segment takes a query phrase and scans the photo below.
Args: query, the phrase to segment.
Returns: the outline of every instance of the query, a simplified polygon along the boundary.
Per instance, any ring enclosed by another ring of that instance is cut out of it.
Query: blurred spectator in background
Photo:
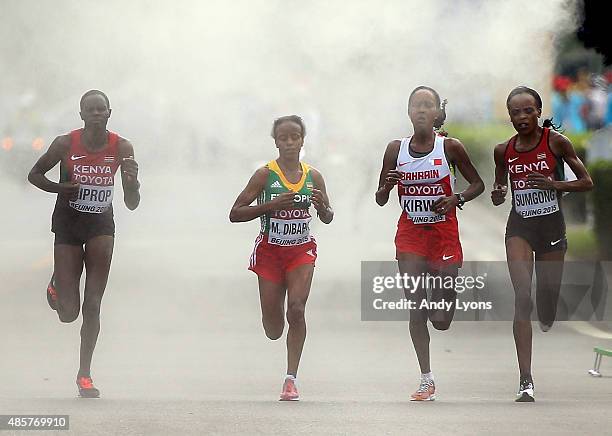
[[[553,78],[553,90],[551,100],[553,120],[558,124],[567,125],[569,100],[568,91],[572,83],[572,79],[566,76],[558,75]]]
[[[603,76],[599,75],[591,75],[590,86],[586,93],[586,103],[584,107],[584,116],[588,130],[597,130],[604,127],[608,103],[608,99],[607,84]]]
[[[610,69],[603,75],[606,81],[607,87],[607,111],[605,119],[605,125],[612,125],[612,69]]]
[[[598,130],[612,123],[612,86],[612,70],[607,71],[604,75],[591,74],[586,70],[582,69],[578,71],[576,79],[562,75],[557,75],[553,78],[552,111],[555,122],[561,123],[564,129],[572,133],[581,133],[587,130]]]

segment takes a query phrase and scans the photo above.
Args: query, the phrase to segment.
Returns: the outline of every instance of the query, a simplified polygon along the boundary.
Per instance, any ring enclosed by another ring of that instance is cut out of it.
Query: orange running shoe
[[[98,398],[100,395],[100,391],[94,387],[91,377],[82,376],[77,378],[76,383],[78,387],[79,391],[79,396],[85,398]]]
[[[429,379],[421,378],[421,382],[419,387],[416,392],[411,395],[411,401],[435,401],[435,385],[433,380]]]
[[[294,379],[290,378],[286,378],[283,387],[280,397],[279,401],[299,401],[299,394],[295,385]]]
[[[58,299],[56,290],[55,285],[55,276],[53,275],[48,285],[46,294],[47,296],[47,300],[49,305],[53,310],[57,310],[57,299]]]

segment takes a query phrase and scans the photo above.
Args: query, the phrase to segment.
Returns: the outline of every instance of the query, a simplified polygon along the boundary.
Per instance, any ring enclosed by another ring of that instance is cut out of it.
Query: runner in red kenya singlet
[[[463,258],[455,209],[478,196],[484,189],[483,182],[472,164],[462,143],[453,138],[446,138],[433,131],[442,127],[446,114],[438,93],[430,87],[419,86],[410,94],[408,105],[408,113],[414,128],[413,136],[389,142],[385,153],[375,201],[381,206],[386,205],[391,190],[397,186],[402,211],[397,227],[395,242],[400,274],[417,277],[429,275],[443,279],[456,277]],[[428,318],[437,330],[448,330],[454,316],[456,293],[453,288],[432,289],[431,302],[447,302],[450,309],[438,311],[420,305],[427,300],[426,290],[420,285],[417,289],[405,289],[406,298],[416,303],[416,307],[410,311],[409,329],[421,371],[421,381],[418,389],[410,398],[414,401],[430,401],[435,399],[435,385],[430,366]],[[454,193],[455,171],[456,167],[469,183],[469,187],[461,193]]]
[[[79,284],[84,266],[86,270],[86,280],[82,307],[83,321],[81,331],[80,364],[77,376],[77,386],[82,397],[99,397],[99,391],[93,384],[90,371],[92,357],[100,328],[100,305],[108,279],[113,249],[115,228],[113,216],[112,201],[114,194],[114,176],[118,169],[122,168],[122,182],[125,204],[131,211],[137,207],[140,200],[138,176],[138,166],[134,158],[133,146],[129,141],[105,129],[112,110],[107,97],[102,91],[92,90],[84,94],[80,103],[80,114],[85,127],[55,138],[47,151],[35,164],[28,177],[31,183],[44,191],[58,194],[52,219],[52,230],[55,234],[54,251],[54,273],[47,289],[47,301],[63,323],[73,322],[78,317],[81,306]],[[44,175],[60,162],[60,183],[52,182]]]
[[[511,183],[512,205],[507,223],[505,239],[508,266],[515,293],[515,311],[513,329],[520,374],[519,386],[516,402],[534,402],[534,387],[531,371],[532,333],[531,318],[532,308],[531,291],[535,252],[536,290],[537,313],[542,331],[548,331],[555,321],[567,243],[561,203],[561,191],[586,191],[592,189],[592,181],[587,171],[575,152],[568,138],[557,132],[551,118],[544,120],[543,127],[538,126],[538,119],[541,115],[542,103],[540,95],[531,88],[520,86],[511,91],[506,102],[510,119],[518,134],[496,146],[494,151],[495,169],[495,184],[491,196],[493,204],[497,206],[504,202],[507,191],[508,175]],[[564,161],[578,177],[573,181],[564,181]]]

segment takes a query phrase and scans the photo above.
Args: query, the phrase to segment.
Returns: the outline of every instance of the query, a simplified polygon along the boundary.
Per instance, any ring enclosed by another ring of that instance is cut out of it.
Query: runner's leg
[[[283,332],[284,326],[284,303],[286,291],[286,285],[283,283],[278,283],[265,279],[258,275],[259,289],[262,318],[262,323],[267,337],[273,340],[280,338]]]
[[[543,324],[546,329],[551,328],[556,318],[560,287],[563,273],[565,250],[558,250],[541,254],[536,254],[535,260],[536,282],[536,302],[538,317],[539,321]]]
[[[427,310],[418,308],[422,301],[427,299],[426,290],[422,288],[416,289],[404,289],[406,298],[410,301],[414,301],[417,307],[410,311],[409,329],[411,338],[417,357],[422,374],[431,373],[430,365],[429,346],[430,338],[427,323],[428,317]],[[419,277],[426,273],[427,269],[427,261],[426,257],[410,253],[403,253],[398,253],[398,264],[400,273],[402,276],[406,275],[410,277]]]
[[[54,247],[54,264],[55,286],[58,298],[57,305],[57,312],[61,322],[69,323],[75,321],[79,314],[80,304],[80,296],[79,287],[81,275],[83,270],[84,256],[84,252],[81,245],[56,244]]]
[[[532,248],[526,240],[520,237],[514,236],[506,239],[506,252],[508,265],[510,276],[515,292],[515,313],[513,325],[513,330],[516,348],[520,374],[521,377],[531,375],[532,336],[531,315],[533,307],[531,296],[531,289],[533,269],[533,253]]]
[[[287,288],[287,319],[289,327],[287,337],[287,373],[296,377],[306,335],[305,306],[309,296],[314,269],[314,264],[302,264],[291,270],[286,272]]]
[[[110,268],[114,244],[114,236],[102,235],[93,238],[86,242],[85,250],[86,281],[82,311],[83,313],[83,321],[81,332],[80,365],[78,376],[90,376],[90,369],[93,352],[96,344],[100,328],[100,312],[101,302],[107,282]]]
[[[451,279],[454,281],[458,274],[458,266],[449,266],[447,267],[438,269],[434,271],[435,277],[439,277],[441,279],[433,280],[436,286],[432,289],[431,302],[438,302],[443,301],[446,303],[450,303],[450,310],[446,310],[446,304],[444,310],[429,310],[429,318],[434,328],[438,330],[448,330],[452,322],[455,313],[457,293],[455,292],[454,287],[448,289],[443,285]],[[441,288],[438,284],[442,284]]]

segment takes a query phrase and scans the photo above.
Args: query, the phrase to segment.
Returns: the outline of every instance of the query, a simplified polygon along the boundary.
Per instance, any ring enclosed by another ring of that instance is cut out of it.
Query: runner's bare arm
[[[62,135],[55,138],[45,153],[38,160],[28,174],[28,179],[33,185],[46,192],[72,195],[78,192],[79,184],[68,182],[57,183],[50,180],[46,177],[46,173],[58,164],[66,154],[70,147],[70,139],[69,135]]]
[[[496,145],[494,151],[495,173],[495,179],[493,189],[491,193],[491,199],[493,204],[497,206],[503,203],[507,194],[508,174],[504,157],[508,142],[504,142]]]
[[[469,185],[462,193],[465,200],[467,202],[479,196],[484,190],[484,183],[470,159],[464,145],[458,140],[454,138],[446,138],[444,142],[445,151]]]
[[[552,131],[550,141],[552,150],[565,161],[577,177],[577,179],[572,181],[554,181],[553,184],[554,189],[567,192],[575,192],[588,191],[593,188],[593,182],[588,172],[583,163],[577,155],[569,139],[563,135],[558,133],[553,136]]]
[[[253,175],[242,192],[240,193],[230,211],[229,218],[231,222],[244,222],[253,220],[273,210],[280,209],[290,209],[293,205],[294,192],[288,192],[281,194],[271,201],[258,205],[250,206],[261,193],[264,189],[270,170],[266,167],[261,167]]]
[[[319,171],[314,168],[311,168],[312,177],[314,186],[312,198],[312,202],[317,212],[319,218],[323,223],[328,224],[333,220],[334,212],[330,205],[323,176]]]
[[[379,178],[378,190],[377,190],[375,195],[376,201],[379,206],[383,206],[388,202],[390,191],[396,186],[400,179],[400,174],[397,170],[397,160],[401,141],[395,140],[388,144],[384,155],[383,164]]]
[[[118,147],[118,155],[120,162],[122,184],[124,195],[124,202],[127,208],[134,211],[138,206],[140,202],[140,192],[139,194],[140,183],[138,180],[138,165],[134,158],[134,149],[132,144],[126,138],[119,138]]]

